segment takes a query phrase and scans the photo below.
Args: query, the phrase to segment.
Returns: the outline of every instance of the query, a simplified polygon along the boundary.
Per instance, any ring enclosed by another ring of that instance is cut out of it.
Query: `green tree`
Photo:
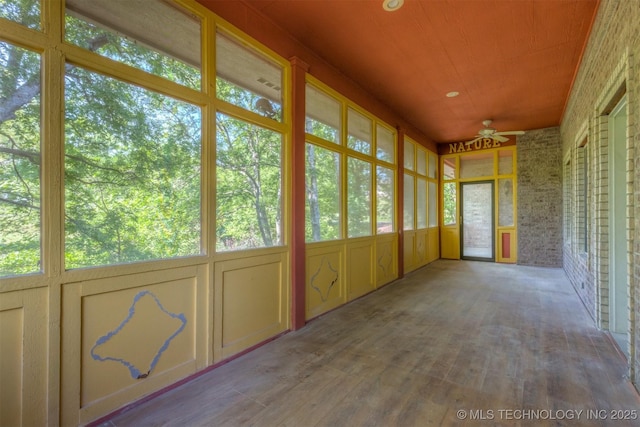
[[[216,183],[217,203],[216,215],[217,245],[218,250],[230,250],[272,246],[281,244],[281,134],[222,114],[217,115]]]
[[[0,43],[0,234],[0,276],[35,272],[40,270],[40,175],[41,167],[40,142],[40,59],[38,54],[4,43]]]
[[[310,143],[306,143],[306,172],[305,176],[307,200],[306,207],[306,241],[313,241],[330,240],[340,238],[340,154]]]

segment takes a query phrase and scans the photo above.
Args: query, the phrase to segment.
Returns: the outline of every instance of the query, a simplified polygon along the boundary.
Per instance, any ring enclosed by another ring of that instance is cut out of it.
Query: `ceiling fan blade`
[[[522,135],[526,133],[523,131],[505,131],[503,132],[497,132],[493,134],[495,135]]]
[[[466,145],[469,145],[478,141],[484,138],[483,136],[479,136],[479,137],[472,140],[468,141],[465,142]]]
[[[492,137],[493,139],[498,141],[500,142],[504,142],[509,141],[509,138],[507,138],[498,134],[493,134]]]

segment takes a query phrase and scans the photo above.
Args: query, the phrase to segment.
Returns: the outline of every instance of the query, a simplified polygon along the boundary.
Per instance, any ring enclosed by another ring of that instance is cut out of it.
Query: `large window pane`
[[[513,183],[512,179],[500,179],[498,182],[499,193],[498,197],[499,203],[499,227],[514,226],[513,191]]]
[[[417,148],[416,163],[416,172],[419,174],[424,176],[427,175],[427,151],[419,147]]]
[[[77,67],[68,66],[65,90],[65,256],[67,268],[101,265],[200,254],[201,108]]]
[[[216,39],[216,93],[218,98],[245,109],[277,121],[282,121],[282,68],[276,65],[250,50],[223,34],[218,33]]]
[[[336,239],[340,238],[340,198],[341,194],[340,187],[340,154],[312,144],[306,143],[306,172],[305,176],[306,198],[305,233],[306,241],[311,242]]]
[[[490,176],[494,175],[494,156],[493,152],[484,152],[486,153],[471,154],[460,156],[460,178],[470,178]]]
[[[437,158],[436,154],[428,153],[428,177],[431,178],[437,178]]]
[[[305,124],[306,132],[328,141],[340,144],[341,132],[341,104],[337,100],[314,88],[314,86],[306,85],[306,122]]]
[[[103,0],[66,0],[65,40],[106,57],[198,90],[201,86],[200,69],[201,60],[200,37],[200,22],[198,18],[188,14],[173,4],[159,0],[137,0],[125,1]]]
[[[349,108],[348,113],[348,139],[347,144],[348,148],[352,149],[359,152],[370,155],[371,153],[372,129],[372,121],[361,114]]]
[[[348,184],[348,204],[347,208],[348,212],[348,237],[358,237],[371,235],[371,217],[372,213],[371,200],[372,174],[372,167],[371,163],[354,158],[349,157],[347,166]]]
[[[40,0],[0,0],[0,18],[4,18],[21,24],[32,29],[40,29]]]
[[[443,222],[445,226],[449,225],[453,225],[457,224],[457,184],[454,182],[445,182],[443,185]]]
[[[456,178],[456,159],[454,156],[449,158],[444,158],[443,163],[442,176],[444,180],[451,180]]]
[[[376,201],[377,205],[376,209],[377,217],[377,234],[393,232],[395,228],[394,219],[394,192],[395,186],[394,171],[390,169],[381,166],[377,166],[376,181]]]
[[[377,124],[376,151],[376,155],[378,159],[392,163],[396,162],[395,161],[395,134],[387,128]]]
[[[414,196],[415,179],[412,175],[406,174],[404,176],[404,195],[403,199],[404,201],[403,208],[404,212],[403,217],[403,230],[414,230],[415,204],[415,194]]]
[[[428,184],[428,227],[438,227],[437,206],[437,186],[436,182],[431,182],[431,180]]]
[[[216,249],[222,251],[274,246],[282,244],[282,201],[281,168],[282,134],[218,113],[216,122],[217,136],[216,175],[217,179],[216,190]]]
[[[498,174],[503,175],[513,174],[513,150],[500,150],[498,154]]]
[[[412,171],[415,170],[415,144],[406,138],[405,137],[404,146],[404,167],[407,169]]]
[[[416,219],[417,229],[422,229],[427,228],[427,184],[426,180],[422,178],[417,178],[416,199]]]
[[[40,56],[34,53],[6,43],[0,43],[0,276],[15,275],[41,271],[40,227],[40,175],[41,171],[40,142]]]

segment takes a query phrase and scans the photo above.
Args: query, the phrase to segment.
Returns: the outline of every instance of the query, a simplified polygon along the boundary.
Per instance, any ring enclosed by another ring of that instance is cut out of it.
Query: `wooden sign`
[[[456,154],[474,151],[478,151],[502,147],[511,146],[516,144],[515,140],[511,140],[504,142],[500,142],[491,138],[483,138],[475,141],[457,142],[438,145],[438,152],[440,155],[451,154]]]

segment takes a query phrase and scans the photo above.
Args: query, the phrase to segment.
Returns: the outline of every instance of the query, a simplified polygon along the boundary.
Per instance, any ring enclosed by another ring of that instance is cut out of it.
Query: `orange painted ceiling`
[[[527,130],[560,125],[565,106],[598,5],[598,0],[407,0],[399,10],[389,13],[382,8],[383,0],[242,0],[272,21],[417,128],[436,142],[466,141],[473,138],[482,127],[482,120],[493,119],[492,127],[500,131]],[[452,90],[461,94],[451,99],[445,96]]]

